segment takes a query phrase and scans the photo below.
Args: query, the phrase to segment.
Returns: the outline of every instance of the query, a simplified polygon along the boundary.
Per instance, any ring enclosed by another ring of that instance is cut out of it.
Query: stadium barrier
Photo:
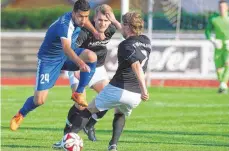
[[[152,52],[149,59],[149,64],[147,74],[147,78],[150,84],[156,86],[184,86],[207,87],[214,87],[218,85],[216,78],[213,60],[213,47],[211,43],[205,40],[158,40],[152,39]],[[36,65],[37,60],[36,58],[36,54],[43,39],[44,33],[22,34],[12,33],[10,34],[2,33],[2,42],[1,81],[2,85],[31,85],[35,83]],[[116,35],[108,44],[108,54],[105,65],[109,75],[111,78],[113,76],[118,65],[118,62],[116,57],[118,45],[121,41],[120,36]],[[68,85],[69,83],[65,76],[61,76],[56,85]]]
[[[152,52],[149,59],[148,70],[148,74],[149,72],[151,78],[156,79],[154,78],[163,79],[204,79],[215,79],[215,70],[213,60],[212,61],[213,55],[213,49],[212,44],[207,41],[203,40],[179,40],[181,41],[173,40],[152,40]],[[105,66],[110,76],[113,75],[118,65],[117,56],[116,58],[118,44],[120,43],[120,40],[114,39],[108,46],[109,50],[108,55]]]

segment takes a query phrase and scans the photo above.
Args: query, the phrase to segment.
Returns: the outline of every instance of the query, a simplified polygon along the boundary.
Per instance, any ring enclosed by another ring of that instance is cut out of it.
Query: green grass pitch
[[[229,151],[229,94],[225,95],[216,94],[217,89],[207,88],[149,88],[150,98],[149,102],[142,102],[137,108],[133,110],[132,115],[127,119],[125,128],[118,145],[118,151]],[[1,91],[1,151],[52,151],[51,145],[61,139],[68,110],[73,103],[70,99],[71,92],[69,87],[55,87],[50,90],[48,98],[45,104],[29,114],[24,120],[19,130],[15,132],[10,131],[9,126],[10,120],[23,104],[26,98],[33,93],[33,87],[12,87],[2,86]],[[84,151],[106,151],[111,135],[112,129],[113,111],[111,110],[105,116],[96,126],[96,134],[99,142],[89,142],[82,131],[78,134],[84,139]],[[87,97],[89,101],[97,94],[91,90],[87,90]]]

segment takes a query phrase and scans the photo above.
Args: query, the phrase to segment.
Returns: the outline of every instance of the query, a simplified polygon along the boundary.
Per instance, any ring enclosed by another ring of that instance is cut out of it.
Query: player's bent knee
[[[92,113],[90,114],[98,113],[100,111],[95,107],[87,107],[87,109]]]
[[[97,56],[93,51],[89,50],[85,53],[87,53],[88,61],[91,62],[96,62],[97,60]]]
[[[95,100],[93,100],[88,106],[87,108],[92,114],[95,113],[99,112],[99,111],[96,106],[95,104]]]
[[[104,80],[100,81],[96,83],[93,85],[92,86],[93,89],[98,93],[104,89],[104,87],[108,85],[109,84],[109,80]]]
[[[80,57],[83,61],[92,63],[97,61],[97,55],[92,51],[88,49],[85,49],[80,55]]]

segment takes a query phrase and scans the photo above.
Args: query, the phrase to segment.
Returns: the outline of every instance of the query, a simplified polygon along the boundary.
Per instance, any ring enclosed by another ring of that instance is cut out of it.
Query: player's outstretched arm
[[[135,74],[138,80],[141,91],[141,98],[143,101],[147,101],[149,98],[148,90],[147,89],[145,79],[145,75],[143,71],[142,67],[139,61],[135,61],[137,62],[132,63],[131,67]]]
[[[61,41],[63,49],[66,55],[75,63],[79,65],[81,71],[86,72],[90,72],[90,69],[88,65],[78,56],[77,55],[73,50],[71,47],[71,41],[69,39],[65,38],[61,38]]]

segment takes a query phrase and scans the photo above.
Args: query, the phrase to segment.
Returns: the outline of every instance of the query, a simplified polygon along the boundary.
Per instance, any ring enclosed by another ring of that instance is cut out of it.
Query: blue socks
[[[83,93],[85,87],[87,86],[95,72],[95,70],[97,62],[92,62],[94,63],[86,63],[90,68],[90,72],[80,72],[80,79],[79,84],[77,88],[76,92],[81,93]]]
[[[26,101],[23,106],[20,110],[19,112],[23,115],[24,118],[30,111],[31,111],[37,107],[38,106],[34,104],[33,100],[34,96],[30,96]]]

